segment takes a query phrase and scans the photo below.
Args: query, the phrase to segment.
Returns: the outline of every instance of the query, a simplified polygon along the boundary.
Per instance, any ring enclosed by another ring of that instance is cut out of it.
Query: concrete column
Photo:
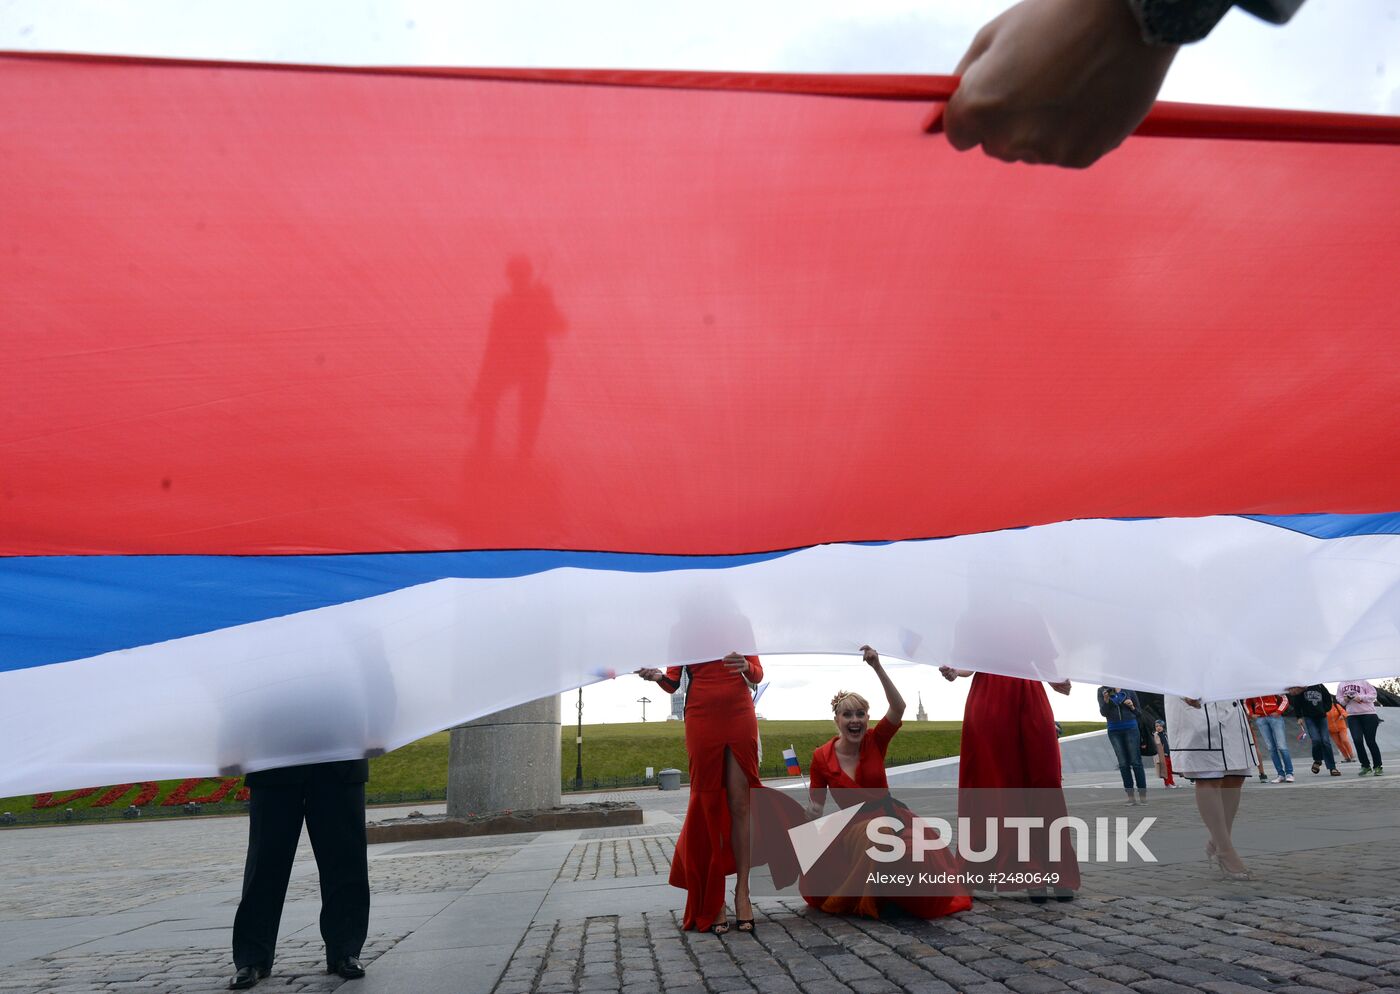
[[[506,810],[517,811],[554,807],[560,803],[561,751],[560,703],[555,694],[459,725],[451,730],[447,796],[448,817],[462,817]]]

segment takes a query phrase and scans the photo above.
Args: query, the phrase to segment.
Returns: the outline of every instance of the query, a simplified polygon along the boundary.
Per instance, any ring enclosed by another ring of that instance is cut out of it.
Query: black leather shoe
[[[248,966],[238,969],[234,977],[228,984],[228,990],[244,990],[252,988],[262,979],[266,978],[270,972],[268,968]]]
[[[348,980],[361,978],[365,976],[365,969],[358,957],[347,957],[327,966],[327,971]]]

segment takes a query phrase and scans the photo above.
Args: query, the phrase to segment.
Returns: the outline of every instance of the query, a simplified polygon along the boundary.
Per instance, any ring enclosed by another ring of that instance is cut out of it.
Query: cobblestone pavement
[[[1258,879],[1237,884],[1214,879],[1201,855],[1201,832],[1189,791],[1155,792],[1148,812],[1161,819],[1162,838],[1178,842],[1160,865],[1127,873],[1085,861],[1085,891],[1074,903],[1034,905],[1020,897],[979,897],[971,912],[930,922],[903,917],[874,921],[830,917],[786,896],[756,898],[758,936],[681,933],[678,918],[685,895],[665,885],[686,796],[635,794],[648,809],[639,827],[371,846],[372,914],[367,979],[348,983],[325,973],[318,927],[319,889],[308,843],[298,851],[273,976],[257,988],[270,994],[344,989],[340,994],[563,994],[567,991],[684,994],[876,994],[895,991],[1040,994],[1049,991],[1240,994],[1250,991],[1347,994],[1400,988],[1400,903],[1389,856],[1399,793],[1359,782],[1319,781],[1281,793],[1250,786],[1243,811],[1260,811],[1268,798],[1289,799],[1291,850],[1264,841],[1244,853]],[[125,991],[177,994],[222,990],[232,972],[228,949],[247,835],[243,819],[59,827],[0,832],[0,994],[89,994]],[[1100,800],[1122,806],[1110,788]]]
[[[378,859],[371,861],[369,868],[371,894],[380,897],[392,894],[418,894],[468,890],[499,865],[512,849],[502,849],[486,853],[436,852],[424,853],[422,858],[386,860]],[[288,900],[319,898],[319,878],[309,875],[288,887]],[[238,901],[235,895],[228,903],[236,907]]]
[[[668,873],[675,846],[676,835],[668,835],[590,842],[575,846],[561,868],[557,879],[564,881],[611,879]]]
[[[100,956],[84,952],[61,953],[28,962],[0,974],[0,991],[24,994],[89,994],[93,992],[131,992],[135,994],[180,994],[224,989],[233,972],[231,966],[220,966],[208,949],[139,950]],[[280,940],[275,973],[257,986],[257,991],[272,994],[333,991],[347,982],[325,972],[325,959],[319,936]],[[390,933],[373,936],[364,951],[364,960],[370,963],[404,935]]]
[[[581,921],[538,922],[530,927],[496,989],[497,994],[596,992],[688,994],[880,994],[903,991],[912,994],[1045,994],[1072,990],[1088,994],[1243,994],[1265,990],[1282,994],[1341,994],[1400,989],[1400,968],[1395,943],[1400,937],[1400,913],[1392,902],[1299,902],[1269,898],[1185,901],[1146,897],[1090,899],[1040,906],[1015,898],[979,901],[972,912],[930,922],[909,918],[881,921],[832,917],[790,900],[760,906],[756,934],[719,936],[680,932],[677,912],[597,916]]]
[[[133,910],[158,899],[196,892],[208,886],[241,879],[242,865],[227,858],[230,848],[246,842],[247,822],[240,818],[206,822],[211,844],[207,850],[190,845],[189,822],[68,826],[13,830],[0,834],[0,921],[94,915]],[[309,844],[303,840],[304,853],[310,853]]]
[[[189,994],[223,989],[233,972],[229,951],[232,921],[239,897],[247,824],[245,819],[207,819],[134,825],[126,823],[29,829],[0,834],[0,994],[70,994],[125,991],[154,994]],[[457,840],[371,849],[370,873],[373,901],[371,931],[362,959],[369,964],[398,943],[454,897],[467,892],[536,835],[488,840]],[[332,991],[348,982],[325,972],[325,953],[316,923],[320,888],[308,839],[303,835],[289,889],[274,974],[256,988],[269,994]],[[25,956],[26,947],[37,943],[38,955]]]

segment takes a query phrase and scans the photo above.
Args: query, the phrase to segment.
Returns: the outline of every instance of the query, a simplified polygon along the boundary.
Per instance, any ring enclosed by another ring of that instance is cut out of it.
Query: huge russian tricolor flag
[[[1165,107],[1113,157],[1084,173],[1013,167],[954,153],[920,126],[949,79],[384,70],[0,55],[0,556],[0,795],[357,756],[621,669],[713,658],[726,652],[856,651],[863,642],[914,660],[1217,697],[1400,669],[1400,121]]]

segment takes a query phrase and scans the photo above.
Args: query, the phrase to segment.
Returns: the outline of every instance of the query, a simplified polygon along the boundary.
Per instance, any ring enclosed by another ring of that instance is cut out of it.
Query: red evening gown
[[[1063,794],[1060,753],[1051,706],[1041,682],[980,672],[974,675],[965,706],[959,765],[959,817],[972,819],[969,843],[977,850],[987,841],[982,830],[985,816],[1041,816],[1049,821],[1067,815]],[[968,871],[1011,873],[1059,873],[1060,879],[1052,885],[1073,890],[1080,886],[1079,868],[1072,846],[1067,845],[1064,858],[1053,865],[1049,860],[1047,833],[1032,833],[1029,862],[1021,863],[1016,858],[1016,831],[1004,829],[998,843],[999,858],[991,863],[968,864]],[[1035,889],[1040,884],[1012,883],[986,887],[993,890]]]
[[[887,746],[900,727],[882,718],[862,739],[855,780],[845,773],[835,752],[836,737],[815,750],[811,759],[810,788],[836,788],[832,797],[842,809],[855,804],[870,804],[870,814],[857,816],[843,831],[841,839],[830,848],[813,870],[824,883],[840,879],[842,894],[823,896],[808,893],[807,878],[803,877],[802,894],[808,905],[831,914],[852,914],[879,919],[881,903],[896,905],[911,915],[931,919],[970,909],[972,901],[968,894],[927,894],[909,893],[893,896],[867,892],[867,876],[874,870],[890,873],[910,872],[954,873],[957,869],[956,861],[946,852],[926,853],[916,865],[908,854],[901,865],[878,864],[863,853],[869,845],[865,826],[869,818],[888,814],[898,818],[906,825],[902,835],[910,846],[913,812],[890,797],[885,767]]]
[[[708,930],[720,917],[725,904],[725,876],[737,872],[731,838],[732,825],[724,779],[726,749],[733,755],[752,788],[759,786],[757,722],[750,687],[743,675],[727,668],[721,660],[691,665],[685,704],[685,739],[689,759],[690,795],[686,815],[672,860],[669,883],[688,892],[683,921],[684,929]],[[661,687],[672,694],[678,689],[684,667],[669,667]],[[763,674],[758,656],[747,656],[750,665],[747,677],[755,683],[761,682]]]

